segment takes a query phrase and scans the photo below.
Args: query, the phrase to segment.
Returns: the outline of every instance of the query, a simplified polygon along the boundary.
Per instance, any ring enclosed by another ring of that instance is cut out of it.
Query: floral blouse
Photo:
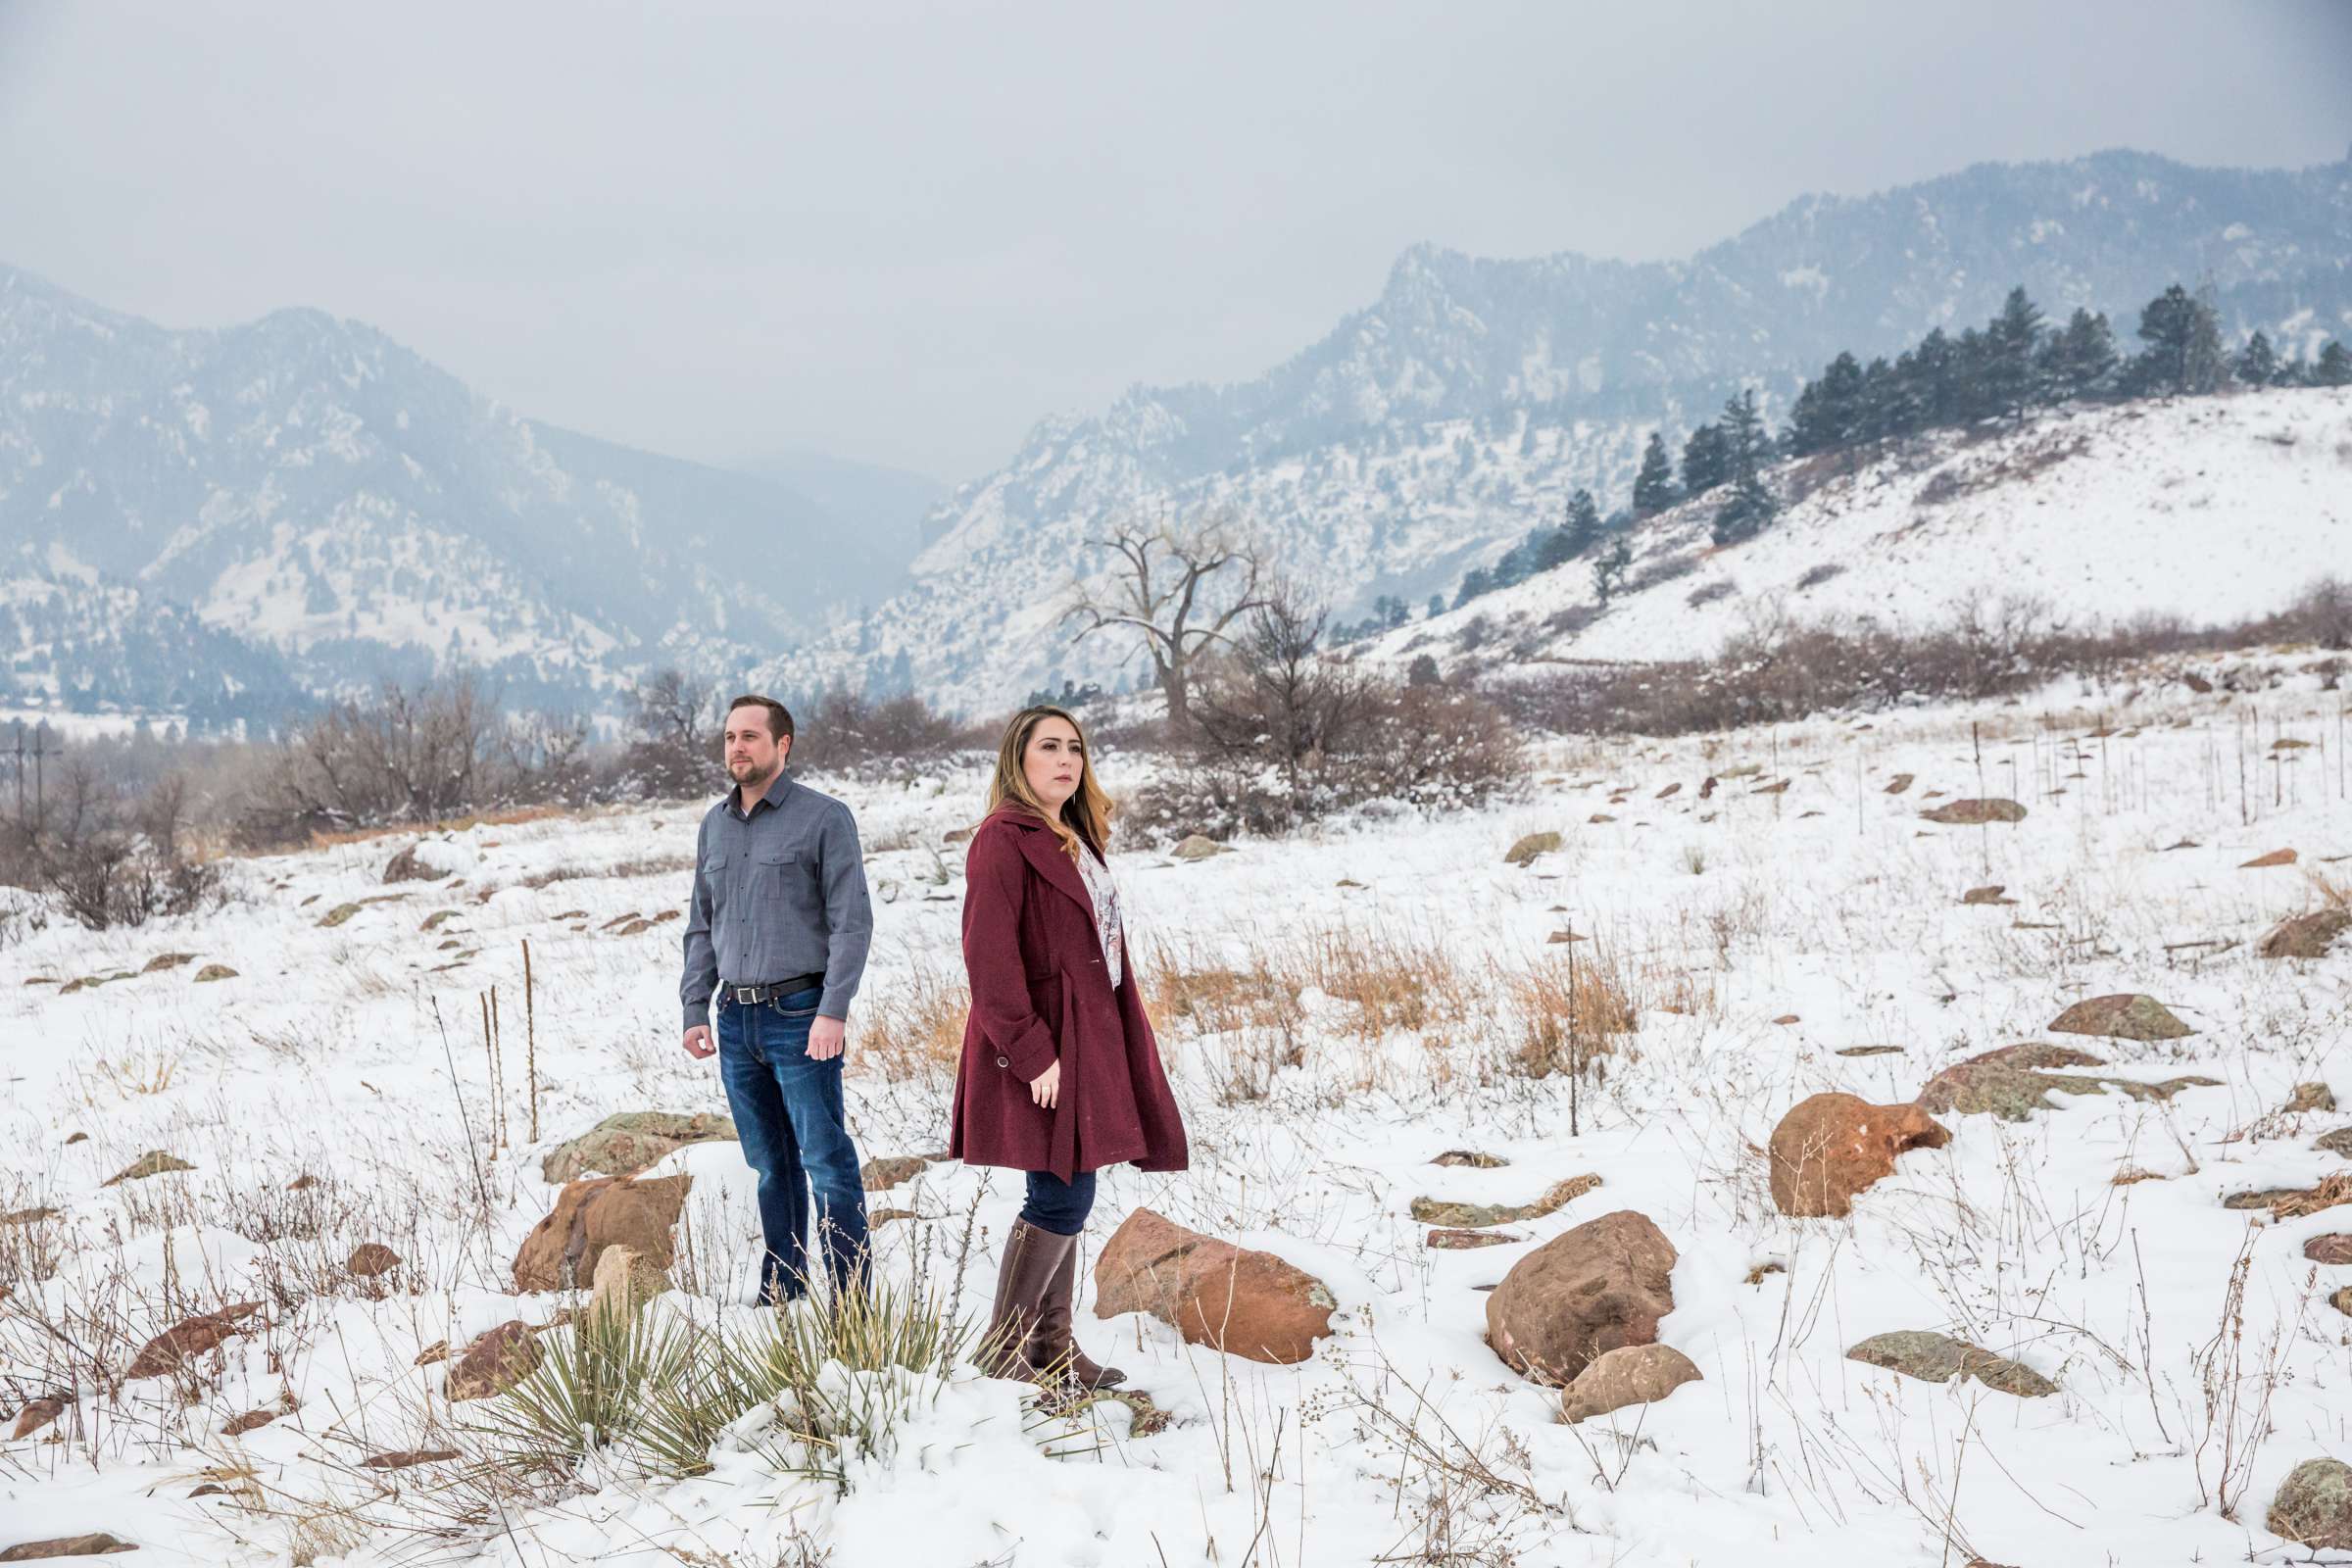
[[[1122,979],[1121,938],[1122,928],[1118,889],[1108,867],[1090,850],[1083,850],[1078,858],[1080,871],[1094,909],[1098,938],[1104,956],[1109,981],[1115,991]]]

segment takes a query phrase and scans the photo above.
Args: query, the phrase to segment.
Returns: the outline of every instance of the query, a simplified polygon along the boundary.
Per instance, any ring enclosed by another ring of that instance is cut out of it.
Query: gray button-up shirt
[[[800,785],[782,770],[763,795],[743,811],[734,788],[705,815],[699,834],[689,914],[684,935],[684,968],[680,991],[686,1027],[709,1023],[710,1000],[718,981],[755,986],[812,972],[825,975],[819,1014],[844,1020],[862,976],[871,938],[872,916],[854,815],[845,803]]]

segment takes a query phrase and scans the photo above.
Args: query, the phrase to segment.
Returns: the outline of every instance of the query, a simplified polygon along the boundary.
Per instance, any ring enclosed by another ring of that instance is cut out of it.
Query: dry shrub
[[[2352,1202],[2352,1174],[2338,1173],[2328,1175],[2309,1191],[2282,1194],[2272,1201],[2271,1208],[2275,1219],[2299,1218],[2335,1206]]]
[[[1163,945],[1152,949],[1143,957],[1141,979],[1151,1014],[1156,1022],[1179,1023],[1201,1035],[1250,1028],[1271,1028],[1294,1023],[1298,1019],[1298,977],[1279,970],[1264,953],[1254,954],[1247,969],[1197,961],[1198,954],[1181,954]]]
[[[858,1049],[888,1082],[927,1079],[941,1073],[954,1074],[960,1058],[969,1005],[968,988],[960,971],[947,966],[925,966],[915,969],[905,984],[862,999]]]
[[[1173,767],[1126,803],[1121,824],[1168,837],[1199,832],[1220,839],[1243,833],[1276,835],[1338,812],[1373,805],[1428,808],[1472,808],[1486,803],[1524,777],[1521,740],[1495,704],[1478,694],[1446,685],[1363,686],[1343,726],[1327,734],[1316,750],[1296,757],[1278,752],[1269,729],[1265,745],[1199,753],[1188,765]]]
[[[1421,1031],[1440,1025],[1458,1023],[1468,1015],[1475,987],[1442,943],[1384,931],[1362,932],[1341,927],[1309,938],[1304,956],[1306,971],[1313,984],[1327,995],[1356,1007],[1355,1034],[1369,1043],[1396,1030]]]
[[[1506,978],[1506,993],[1521,1015],[1523,1026],[1514,1056],[1515,1066],[1530,1077],[1543,1078],[1555,1072],[1581,1069],[1598,1055],[1615,1052],[1615,1037],[1636,1031],[1640,1014],[1632,998],[1630,981],[1607,949],[1596,943],[1576,948],[1569,956],[1546,956]]]
[[[2111,681],[2153,659],[2298,642],[2338,649],[2352,642],[2352,588],[2323,577],[2277,614],[2197,630],[2176,616],[2141,614],[2096,632],[2071,628],[2034,598],[1978,593],[1960,599],[1942,626],[1922,634],[1903,634],[1869,617],[1796,623],[1766,602],[1756,602],[1750,623],[1711,662],[1565,665],[1535,678],[1496,684],[1490,693],[1515,722],[1553,733],[1670,736],[1797,720],[1824,710],[1879,710],[1914,700],[1986,700],[2031,689],[2063,672]]]
[[[1627,580],[1623,592],[1636,593],[1692,574],[1698,568],[1699,559],[1694,553],[1657,559],[1632,574]]]

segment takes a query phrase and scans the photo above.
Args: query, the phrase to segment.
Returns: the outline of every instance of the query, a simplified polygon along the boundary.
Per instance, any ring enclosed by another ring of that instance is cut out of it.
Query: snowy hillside
[[[423,846],[445,881],[383,885],[402,836],[230,865],[230,907],[131,932],[1,925],[0,1547],[104,1532],[153,1568],[569,1562],[872,1568],[1477,1563],[1547,1568],[2305,1561],[2266,1521],[2298,1466],[2352,1458],[2342,1393],[2352,1378],[2352,953],[2266,957],[2265,932],[2352,893],[2341,697],[2283,661],[2211,696],[2170,683],[2123,707],[2069,680],[2020,706],[1555,749],[1494,809],[1346,821],[1185,864],[1134,843],[1113,855],[1144,983],[1195,1152],[1187,1173],[1104,1172],[1082,1273],[1078,1333],[1142,1397],[1050,1417],[972,1369],[824,1373],[903,1411],[868,1443],[798,1446],[799,1408],[751,1404],[674,1480],[611,1403],[562,1432],[594,1452],[537,1469],[514,1458],[487,1374],[574,1345],[582,1295],[519,1288],[512,1265],[562,1191],[542,1160],[614,1111],[721,1112],[714,1071],[678,1050],[677,934],[699,807],[482,824]],[[849,1116],[866,1158],[882,1279],[983,1315],[1021,1193],[1017,1176],[922,1158],[944,1147],[960,1005],[961,834],[980,806],[980,772],[839,787],[858,811],[878,911],[872,962],[850,1024]],[[1096,1313],[1113,1231],[1140,1206],[1307,1272],[1330,1308],[1310,1356],[1287,1365],[1228,1353],[1146,1312]],[[1630,1351],[1697,1378],[1572,1423],[1561,1395],[1503,1359],[1494,1332],[1558,1259],[1580,1259]],[[750,1332],[755,1210],[741,1154],[724,1139],[668,1152],[647,1176],[688,1176],[669,1277],[641,1321]],[[1775,1164],[1822,1148],[1775,1134],[1809,1096],[1865,1101],[1854,1145],[1889,1151],[1838,1217],[1788,1213]],[[2130,993],[2130,1038],[2051,1032],[2078,1002]],[[1620,1290],[1601,1220],[1661,1239],[1654,1272]],[[1583,975],[1593,1069],[1572,1078],[1553,1005]],[[2016,823],[1943,828],[1925,813],[1991,794],[2025,808]],[[2048,1074],[1975,1057],[2033,1040]],[[1132,789],[1136,763],[1108,755],[1107,784]]]
[[[1104,567],[1091,544],[1113,518],[1223,513],[1255,528],[1270,555],[1348,620],[1385,593],[1418,605],[1494,558],[1586,486],[1609,509],[1626,503],[1643,437],[1662,426],[1674,442],[1743,382],[1761,386],[1768,415],[1838,350],[1888,354],[1930,329],[1981,323],[2019,282],[2055,318],[2080,305],[2110,312],[2127,337],[2139,305],[2170,282],[2211,271],[2226,334],[2260,328],[2299,353],[2352,324],[2352,163],[2288,172],[2194,169],[2138,153],[2113,152],[2057,164],[1983,167],[1859,200],[1811,198],[1683,263],[1630,265],[1570,256],[1500,262],[1421,246],[1399,258],[1380,298],[1261,379],[1229,387],[1138,387],[1097,417],[1046,419],[1003,469],[962,486],[933,515],[912,587],[867,616],[775,666],[915,688],[952,705],[988,709],[1064,677],[1116,679],[1125,649],[1050,634],[1052,600],[1072,575]]]
[[[595,706],[597,693],[650,661],[686,656],[740,662],[821,627],[898,581],[915,535],[852,525],[781,485],[623,448],[537,423],[491,402],[366,325],[294,309],[225,331],[172,331],[96,307],[24,273],[0,268],[0,580],[38,622],[87,625],[85,637],[62,641],[23,622],[0,651],[20,689],[71,704],[145,706],[190,673],[145,649],[127,621],[191,617],[249,651],[196,671],[211,684],[187,703],[275,715],[281,687],[327,691],[458,659],[494,672],[516,701]],[[258,683],[238,663],[272,667]]]
[[[2195,625],[2225,623],[2279,611],[2321,575],[2352,576],[2352,389],[2295,389],[2057,412],[1994,433],[1943,433],[1862,464],[1838,455],[1776,467],[1770,480],[1788,504],[1760,537],[1718,549],[1708,535],[1720,494],[1681,505],[1635,528],[1628,589],[1598,612],[1591,560],[1577,561],[1387,635],[1369,653],[1391,663],[1427,652],[1448,670],[1467,661],[1480,671],[1555,659],[1651,661],[1710,658],[1730,635],[1760,625],[1861,617],[1918,632],[1944,625],[1959,604],[2033,599],[2075,629],[2113,628],[2144,612],[2175,614]]]

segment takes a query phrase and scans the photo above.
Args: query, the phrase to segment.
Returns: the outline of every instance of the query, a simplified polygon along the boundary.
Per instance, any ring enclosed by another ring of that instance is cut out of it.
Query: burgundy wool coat
[[[1052,830],[1031,812],[1004,807],[976,829],[968,846],[962,941],[971,1000],[953,1105],[949,1153],[968,1163],[1051,1172],[1066,1183],[1077,1173],[1128,1161],[1152,1172],[1187,1168],[1187,1139],[1122,941],[1122,984],[1111,987],[1084,880]],[[1058,1059],[1062,1067],[1056,1106],[1050,1110],[1034,1103],[1029,1085]]]

